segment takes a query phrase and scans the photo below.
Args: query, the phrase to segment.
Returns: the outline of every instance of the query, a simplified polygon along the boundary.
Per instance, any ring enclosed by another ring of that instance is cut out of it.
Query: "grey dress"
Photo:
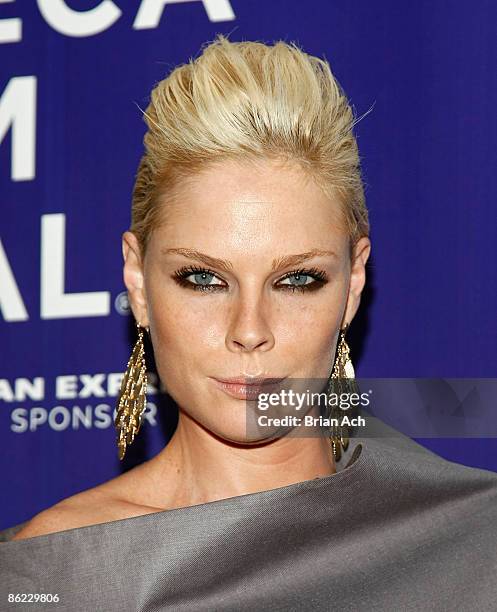
[[[290,611],[294,610],[381,611],[497,611],[497,473],[446,461],[399,433],[395,437],[353,438],[336,474],[252,494],[10,542],[9,538],[20,525],[0,533],[0,610],[131,611],[135,612],[213,610]],[[58,594],[59,603],[33,604],[8,604],[8,593],[42,593]]]

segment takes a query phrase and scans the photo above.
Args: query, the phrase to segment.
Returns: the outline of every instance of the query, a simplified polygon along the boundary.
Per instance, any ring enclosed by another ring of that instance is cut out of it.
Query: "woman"
[[[491,610],[497,605],[496,568],[497,475],[444,460],[405,437],[350,439],[334,430],[333,437],[247,434],[253,395],[287,380],[340,379],[354,374],[344,334],[358,310],[371,246],[351,107],[327,63],[281,41],[271,47],[257,42],[232,43],[220,35],[196,60],[177,68],[154,88],[145,116],[148,128],[133,195],[132,226],[123,236],[124,277],[139,335],[121,390],[117,420],[121,458],[139,428],[146,384],[142,333],[149,333],[160,378],[179,407],[178,426],[169,444],[155,457],[119,477],[66,499],[24,523],[4,532],[0,553],[0,575],[5,594],[49,592],[58,596],[57,609],[97,610]]]

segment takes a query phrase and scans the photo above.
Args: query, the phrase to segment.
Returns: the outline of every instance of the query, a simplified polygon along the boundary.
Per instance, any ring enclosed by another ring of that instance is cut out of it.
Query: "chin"
[[[228,398],[227,400],[218,401],[213,411],[213,404],[202,406],[199,410],[199,404],[196,404],[197,408],[194,412],[184,411],[186,415],[192,419],[205,430],[221,440],[237,444],[255,444],[260,442],[264,442],[267,438],[265,431],[257,431],[255,426],[247,427],[247,415],[245,403],[238,400],[233,400],[233,404]]]
[[[286,433],[274,428],[261,428],[256,425],[256,415],[252,411],[253,417],[248,424],[247,422],[245,405],[241,409],[238,405],[237,410],[238,414],[234,415],[229,410],[223,416],[220,409],[218,413],[218,418],[215,423],[203,423],[203,426],[219,438],[227,442],[244,445],[254,445],[268,443],[276,438],[280,437]]]
[[[239,445],[254,446],[264,444],[271,442],[275,437],[268,435],[264,437],[260,434],[255,433],[251,436],[247,436],[246,432],[234,432],[220,431],[216,432],[212,431],[215,435],[229,444],[230,443]]]

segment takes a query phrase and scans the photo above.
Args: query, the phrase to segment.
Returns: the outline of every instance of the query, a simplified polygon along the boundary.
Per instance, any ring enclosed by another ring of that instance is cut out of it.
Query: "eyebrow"
[[[195,250],[186,248],[161,248],[161,254],[178,254],[190,259],[198,260],[211,267],[216,267],[227,272],[233,271],[233,264],[229,261],[213,257]],[[277,257],[273,259],[272,266],[272,271],[289,266],[296,266],[312,258],[320,256],[330,256],[337,257],[336,253],[332,251],[317,249],[313,249],[303,253]]]

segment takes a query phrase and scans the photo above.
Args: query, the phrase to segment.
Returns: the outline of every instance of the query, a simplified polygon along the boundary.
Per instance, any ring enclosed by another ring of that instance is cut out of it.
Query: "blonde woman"
[[[406,437],[347,439],[338,432],[332,436],[247,436],[247,400],[281,382],[349,376],[353,370],[345,333],[359,308],[371,246],[354,124],[357,120],[328,63],[288,43],[232,42],[220,35],[193,61],[178,67],[154,88],[144,116],[148,127],[133,194],[132,225],[123,235],[124,278],[139,336],[127,379],[136,381],[134,391],[123,384],[117,421],[121,458],[137,432],[146,383],[142,336],[149,334],[159,375],[179,410],[178,426],[171,440],[159,454],[125,474],[65,500],[5,532],[0,547],[0,576],[5,594],[45,592],[58,595],[56,610],[187,610],[492,610],[497,606],[497,475],[443,460]]]

